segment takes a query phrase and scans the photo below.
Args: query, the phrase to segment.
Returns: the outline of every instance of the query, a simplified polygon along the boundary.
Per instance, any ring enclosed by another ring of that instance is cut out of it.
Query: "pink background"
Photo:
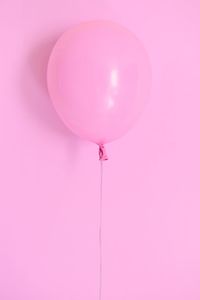
[[[199,0],[62,0],[1,0],[0,9],[0,97],[1,101],[0,120],[0,183],[0,300],[62,300],[97,299],[98,271],[98,235],[99,165],[96,146],[80,140],[67,131],[54,111],[48,97],[45,84],[46,63],[51,49],[57,37],[69,26],[83,20],[98,19],[110,19],[119,22],[135,32],[144,43],[151,59],[153,72],[153,84],[151,100],[145,112],[133,130],[123,138],[107,146],[110,159],[105,165],[103,234],[104,254],[103,300],[169,300],[200,300],[200,151],[199,132],[200,86],[199,82],[200,70],[200,5]]]

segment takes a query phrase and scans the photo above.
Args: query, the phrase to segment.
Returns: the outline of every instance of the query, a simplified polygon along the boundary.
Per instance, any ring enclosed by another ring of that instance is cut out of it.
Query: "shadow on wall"
[[[47,130],[52,131],[52,139],[55,133],[65,139],[67,143],[67,149],[69,157],[69,161],[75,161],[77,157],[79,146],[80,140],[69,130],[65,126],[59,118],[55,110],[54,109],[48,94],[46,78],[48,60],[51,52],[55,43],[59,36],[60,35],[44,39],[43,41],[30,51],[24,63],[22,70],[22,83],[23,100],[23,104],[25,108],[30,115],[30,118],[34,119],[43,127],[45,126]]]

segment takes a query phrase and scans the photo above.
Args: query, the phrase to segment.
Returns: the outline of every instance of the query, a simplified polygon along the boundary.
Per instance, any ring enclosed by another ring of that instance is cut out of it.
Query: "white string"
[[[101,300],[102,298],[102,222],[103,204],[103,160],[100,160],[100,195],[99,212],[99,298],[97,299]]]

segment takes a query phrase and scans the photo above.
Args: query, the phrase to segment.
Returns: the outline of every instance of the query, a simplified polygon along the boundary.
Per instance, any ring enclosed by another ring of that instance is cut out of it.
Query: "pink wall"
[[[0,300],[92,300],[97,299],[98,221],[99,169],[96,146],[80,140],[67,131],[55,113],[48,98],[45,83],[47,58],[56,39],[68,26],[83,20],[102,18],[111,19],[121,23],[135,32],[145,44],[152,62],[153,76],[153,85],[151,101],[141,119],[128,135],[107,147],[110,159],[105,165],[104,212],[103,226],[104,258],[103,300],[200,300],[200,294],[200,145],[199,138],[200,120],[199,116],[200,102],[200,4],[199,0],[31,0],[0,0],[0,97],[1,101],[0,120],[0,183]]]

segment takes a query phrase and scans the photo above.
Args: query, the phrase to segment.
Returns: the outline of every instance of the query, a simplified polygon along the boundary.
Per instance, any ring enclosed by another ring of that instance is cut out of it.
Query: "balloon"
[[[77,135],[100,145],[110,142],[124,135],[132,126],[142,111],[145,105],[148,96],[151,78],[150,66],[147,54],[141,42],[130,31],[115,23],[107,21],[92,21],[79,24],[66,31],[58,40],[53,49],[49,59],[47,75],[48,90],[54,106],[57,112],[67,127]]]

